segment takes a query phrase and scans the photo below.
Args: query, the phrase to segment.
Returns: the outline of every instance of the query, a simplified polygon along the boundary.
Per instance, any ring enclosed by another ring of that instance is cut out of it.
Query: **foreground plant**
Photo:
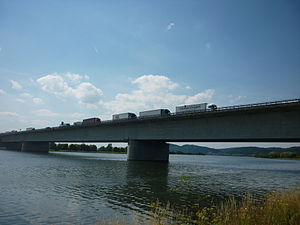
[[[250,195],[244,196],[242,200],[238,202],[235,198],[231,198],[217,207],[207,208],[200,208],[193,210],[177,211],[171,208],[169,204],[165,208],[161,208],[158,202],[151,206],[154,208],[153,225],[176,224],[215,225],[300,225],[300,189],[297,190],[273,193],[266,195],[264,199],[260,201],[256,200]]]

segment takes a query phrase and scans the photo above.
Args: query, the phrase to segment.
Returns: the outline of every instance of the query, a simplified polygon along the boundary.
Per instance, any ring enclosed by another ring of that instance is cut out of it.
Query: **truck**
[[[140,112],[139,115],[140,118],[147,117],[153,117],[168,116],[170,115],[170,111],[167,109],[157,109],[155,110],[151,110]]]
[[[66,127],[70,127],[70,124],[69,123],[65,123],[62,121],[59,126],[61,128]]]
[[[177,106],[176,109],[176,114],[193,113],[198,112],[202,112],[207,110],[207,107],[208,103],[203,103],[199,104],[195,104],[189,105]]]
[[[82,125],[87,125],[96,124],[101,122],[100,118],[87,118],[89,119],[85,119],[82,121]]]
[[[112,120],[116,120],[131,119],[135,119],[138,117],[133,113],[122,113],[120,114],[116,114],[112,115]]]
[[[81,126],[82,124],[82,122],[80,121],[76,122],[75,123],[74,121],[73,126]]]
[[[26,127],[26,131],[32,131],[36,129],[32,127],[31,127],[27,128]]]

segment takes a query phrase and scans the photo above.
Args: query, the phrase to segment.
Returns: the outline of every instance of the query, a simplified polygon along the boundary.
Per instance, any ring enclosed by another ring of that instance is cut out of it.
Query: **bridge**
[[[128,160],[139,160],[168,161],[169,157],[169,146],[166,142],[300,142],[300,99],[289,100],[227,107],[222,107],[215,110],[184,114],[173,114],[169,116],[143,118],[139,118],[131,120],[118,120],[104,121],[98,124],[64,127],[59,127],[40,129],[29,131],[13,132],[0,134],[0,146],[12,150],[17,150],[25,152],[49,152],[49,142],[128,142],[128,151],[127,156]]]

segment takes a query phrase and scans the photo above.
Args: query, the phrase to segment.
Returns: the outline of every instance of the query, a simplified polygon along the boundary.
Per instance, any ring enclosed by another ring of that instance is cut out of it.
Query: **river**
[[[212,156],[170,155],[170,163],[140,162],[127,162],[125,154],[73,153],[64,153],[52,152],[45,154],[26,153],[1,150],[0,155],[0,224],[103,224],[109,221],[121,218],[125,221],[148,219],[151,214],[150,203],[158,200],[163,203],[169,202],[173,205],[183,208],[188,208],[197,203],[203,206],[208,206],[219,202],[231,196],[239,197],[246,193],[251,193],[258,198],[264,194],[273,191],[297,187],[300,183],[300,161],[293,160],[267,159],[246,157]]]

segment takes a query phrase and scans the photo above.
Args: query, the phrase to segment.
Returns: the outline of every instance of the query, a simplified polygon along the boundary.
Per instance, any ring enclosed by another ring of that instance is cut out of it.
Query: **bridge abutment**
[[[134,140],[130,140],[128,144],[128,148],[127,159],[129,161],[161,161],[168,162],[169,160],[169,144],[163,141],[146,141]]]
[[[48,153],[49,149],[49,142],[23,142],[22,145],[21,151],[24,152],[33,152],[44,153]]]

